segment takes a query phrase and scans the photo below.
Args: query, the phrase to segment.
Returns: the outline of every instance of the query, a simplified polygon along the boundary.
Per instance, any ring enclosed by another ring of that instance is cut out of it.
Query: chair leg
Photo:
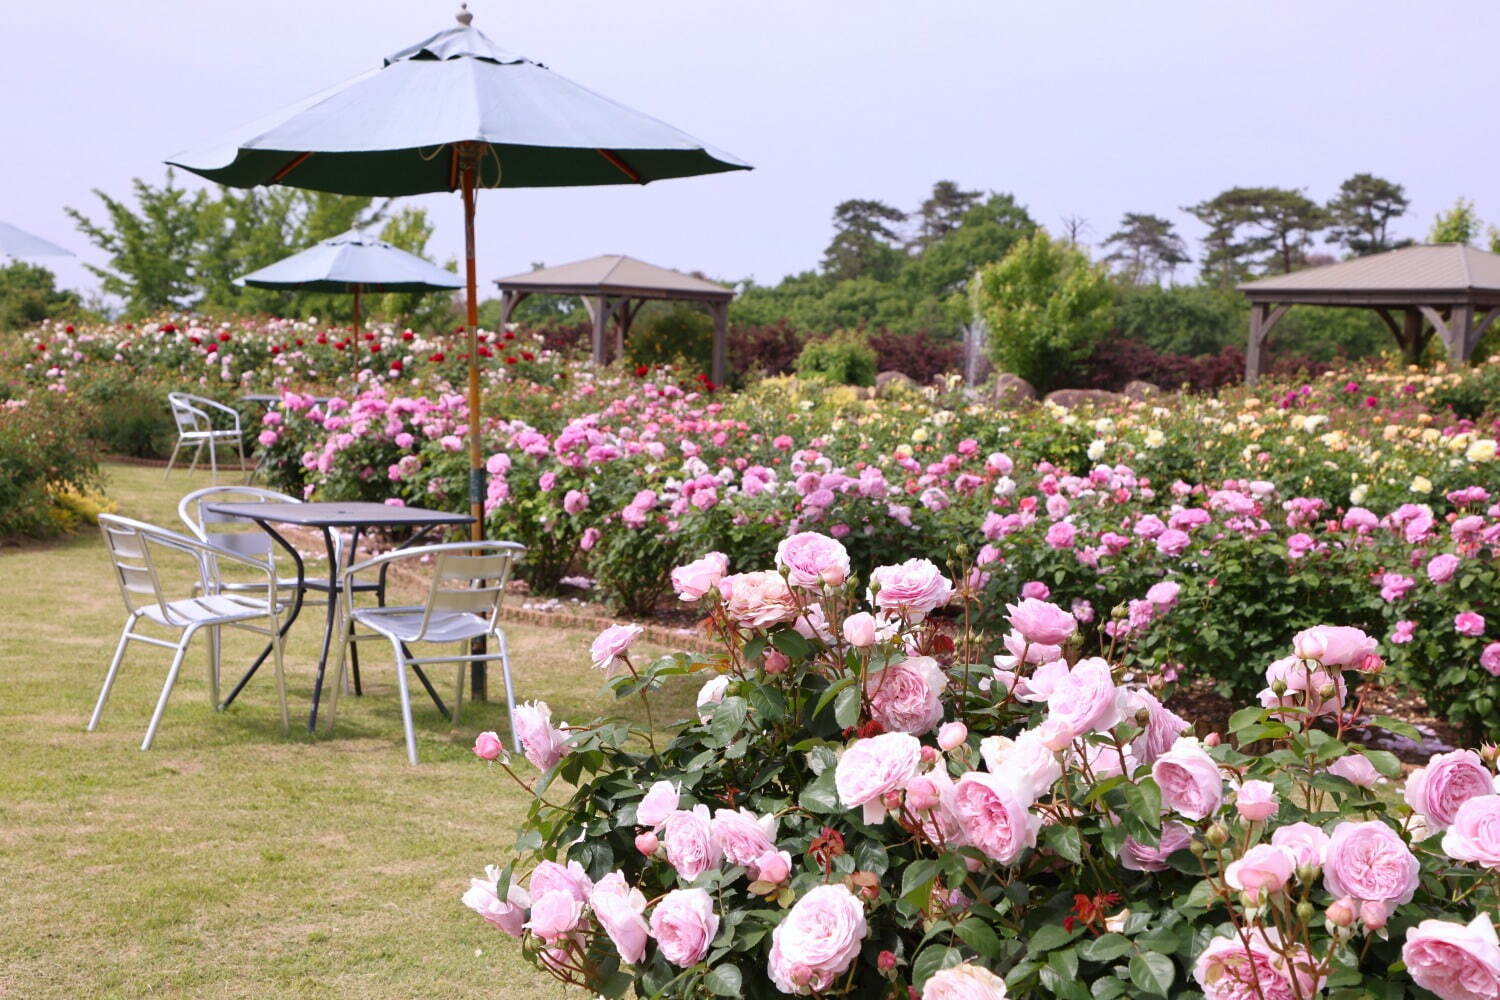
[[[520,754],[521,749],[514,721],[515,710],[515,704],[511,671],[506,640],[504,632],[497,628],[494,633],[497,640],[506,692],[508,716],[512,733],[513,752]]]
[[[290,721],[286,686],[282,640],[277,623],[273,617],[271,626],[273,647],[275,662],[275,675],[283,732],[284,737],[289,735]]]
[[[208,633],[208,647],[209,651],[208,666],[208,674],[211,702],[216,708],[219,704],[221,669],[221,628],[217,626],[210,626]]]
[[[196,467],[201,458],[204,442],[200,440],[195,448],[193,458],[189,470],[189,474],[196,472]]]
[[[87,731],[94,731],[99,723],[108,697],[122,661],[130,635],[130,629],[133,619],[128,619],[109,667],[95,707],[87,727]]]
[[[398,687],[404,727],[407,752],[409,763],[414,766],[418,763],[413,727],[409,687],[406,675],[407,665],[405,654],[401,642],[392,642],[395,647]]]
[[[451,731],[458,730],[459,719],[463,703],[465,672],[468,666],[465,661],[459,660],[456,664],[456,683],[454,701],[451,716]],[[458,644],[460,656],[466,655],[468,644],[465,640]]]
[[[182,438],[179,436],[164,473],[163,482],[170,478],[169,477],[178,454],[183,442]]]
[[[235,440],[239,457],[241,469],[245,476],[245,483],[248,484],[253,480],[253,470],[248,469],[244,451],[243,436],[237,436]]]
[[[349,630],[340,629],[339,654],[327,709],[327,730],[331,733],[333,729],[341,690],[346,684],[346,665],[348,654],[353,643],[353,623],[351,619]]]
[[[141,746],[142,751],[150,749],[187,649],[194,632],[194,628],[188,628],[176,650],[170,668]]]
[[[218,441],[211,437],[207,441],[209,453],[211,469],[211,480],[213,484],[217,484],[217,459]]]

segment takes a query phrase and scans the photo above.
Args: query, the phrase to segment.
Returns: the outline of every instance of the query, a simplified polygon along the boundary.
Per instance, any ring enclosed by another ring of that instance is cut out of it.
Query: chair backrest
[[[127,611],[133,614],[149,605],[159,607],[168,625],[177,625],[169,606],[171,599],[163,588],[155,553],[163,549],[184,554],[194,562],[201,582],[207,573],[202,553],[193,539],[149,523],[109,514],[100,514],[98,520]]]
[[[498,622],[505,589],[515,566],[525,554],[525,546],[515,542],[490,541],[436,545],[411,550],[411,554],[420,554],[427,549],[433,557],[433,568],[420,633],[425,636],[433,614],[458,612],[474,614],[487,619],[492,629]]]
[[[195,397],[185,393],[173,392],[168,394],[168,399],[174,421],[180,433],[211,430],[212,425],[211,419],[205,411],[194,405]]]
[[[179,517],[199,540],[215,547],[259,558],[268,557],[273,551],[271,539],[254,521],[205,509],[204,504],[218,502],[270,502],[301,503],[298,498],[269,489],[236,485],[203,487],[184,496],[178,504]]]

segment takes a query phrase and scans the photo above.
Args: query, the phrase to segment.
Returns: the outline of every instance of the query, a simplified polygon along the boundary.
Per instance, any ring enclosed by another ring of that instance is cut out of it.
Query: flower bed
[[[1446,753],[1406,778],[1392,754],[1350,746],[1362,683],[1383,668],[1380,643],[1351,626],[1316,626],[1296,633],[1264,671],[1257,704],[1235,713],[1226,732],[1198,736],[1151,693],[1146,668],[1083,652],[1128,641],[1037,597],[1014,600],[1004,615],[1006,653],[989,662],[970,631],[934,627],[940,609],[971,621],[977,594],[924,559],[876,568],[860,588],[848,551],[831,537],[801,532],[779,545],[775,569],[730,574],[716,552],[672,574],[681,598],[700,601],[720,647],[713,655],[634,663],[632,627],[606,629],[592,651],[619,698],[643,698],[672,676],[705,675],[697,720],[639,731],[617,718],[555,724],[545,703],[524,705],[514,721],[537,780],[521,778],[496,733],[481,734],[474,748],[535,796],[516,846],[522,860],[475,879],[463,900],[549,974],[603,996],[888,996],[946,1000],[1013,996],[1291,998],[1417,995],[1416,986],[1447,1000],[1500,995],[1500,947],[1494,927],[1500,822],[1493,749]],[[1191,615],[1158,593],[1159,616]]]

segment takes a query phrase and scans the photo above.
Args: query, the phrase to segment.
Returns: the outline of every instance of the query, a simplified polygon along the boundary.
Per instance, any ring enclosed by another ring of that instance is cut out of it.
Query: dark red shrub
[[[878,360],[877,371],[900,371],[920,384],[928,383],[937,375],[962,370],[962,345],[957,340],[936,337],[924,329],[908,334],[897,333],[883,329],[868,336],[870,345],[876,352]]]

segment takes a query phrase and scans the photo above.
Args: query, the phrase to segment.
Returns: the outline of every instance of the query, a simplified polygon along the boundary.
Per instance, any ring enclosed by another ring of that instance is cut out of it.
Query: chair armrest
[[[462,541],[392,550],[348,567],[343,574],[346,588],[355,575],[401,560],[415,557],[440,555],[447,552],[462,553],[472,551],[476,544],[472,541]],[[518,559],[523,555],[526,549],[523,544],[512,542],[488,542],[483,544],[491,550],[500,549],[514,553]]]
[[[234,428],[237,433],[242,433],[241,426],[241,416],[238,410],[235,408],[211,399],[203,398],[194,400],[195,401],[213,408],[232,416]]]

